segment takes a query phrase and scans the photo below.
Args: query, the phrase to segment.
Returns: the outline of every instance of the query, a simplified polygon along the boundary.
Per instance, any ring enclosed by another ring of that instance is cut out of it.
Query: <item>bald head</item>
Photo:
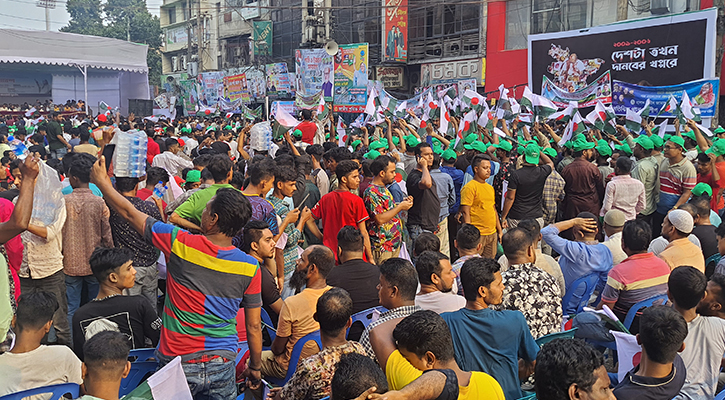
[[[511,258],[518,255],[525,254],[534,241],[531,232],[521,227],[517,227],[507,231],[502,238],[502,247],[507,258]]]
[[[332,251],[328,247],[321,245],[314,245],[309,247],[305,250],[310,265],[315,265],[318,270],[320,275],[326,278],[330,271],[335,265],[335,257]]]

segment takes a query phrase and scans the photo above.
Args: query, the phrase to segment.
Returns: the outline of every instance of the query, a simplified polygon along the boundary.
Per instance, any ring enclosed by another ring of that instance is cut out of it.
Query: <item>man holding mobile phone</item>
[[[406,184],[407,191],[413,198],[413,204],[408,213],[408,222],[407,227],[413,247],[416,239],[422,232],[427,232],[436,233],[440,211],[440,201],[437,194],[437,188],[430,174],[430,168],[433,163],[433,151],[431,145],[426,142],[417,145],[415,149],[415,154],[417,163],[416,167],[408,176]]]

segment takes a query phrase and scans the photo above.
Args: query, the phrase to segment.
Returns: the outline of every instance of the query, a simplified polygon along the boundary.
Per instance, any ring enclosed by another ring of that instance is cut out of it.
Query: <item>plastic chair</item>
[[[669,297],[665,294],[655,296],[648,299],[643,300],[633,305],[628,312],[623,323],[623,324],[629,331],[636,314],[643,308],[651,307],[655,301],[660,300],[667,301]]]
[[[562,302],[562,308],[567,315],[568,306],[571,302],[575,294],[582,285],[584,285],[584,291],[581,296],[579,303],[572,314],[577,314],[581,312],[585,306],[587,306],[591,296],[599,280],[599,273],[593,273],[576,279],[568,288]]]
[[[119,398],[124,396],[132,391],[151,375],[158,369],[158,361],[148,361],[148,359],[140,361],[143,357],[140,355],[138,360],[131,363],[131,367],[128,376],[122,379],[119,391]],[[143,354],[150,349],[138,349],[140,354]],[[133,354],[134,350],[128,356],[131,357],[137,354]]]
[[[564,338],[569,339],[573,339],[578,328],[575,327],[571,329],[566,331],[552,333],[542,336],[535,340],[537,344],[540,347],[549,342],[555,339]]]
[[[721,259],[723,257],[718,253],[716,253],[706,259],[705,263],[706,271],[706,275],[709,279],[712,275],[714,272],[717,265]]]
[[[379,307],[374,307],[364,310],[352,315],[352,323],[346,335],[349,335],[350,329],[357,323],[362,324],[364,330],[371,324],[373,320],[374,311],[377,310],[382,313],[388,310],[381,306],[377,306]]]
[[[132,362],[150,361],[148,359],[155,357],[155,348],[143,348],[139,349],[134,349],[130,350],[129,354],[129,358],[134,357],[136,358]]]
[[[724,390],[720,392],[715,396],[714,400],[725,400],[725,390]]]
[[[517,400],[536,400],[536,394],[534,393],[525,396]]]
[[[34,395],[46,394],[50,393],[52,394],[49,400],[61,400],[65,394],[71,394],[72,398],[76,399],[79,395],[79,385],[74,383],[62,383],[64,384],[51,385],[22,391],[10,394],[4,396],[0,396],[0,400],[21,400]]]
[[[320,350],[323,348],[321,342],[319,330],[306,335],[298,340],[295,344],[292,351],[286,376],[282,379],[270,377],[267,377],[267,381],[272,384],[281,387],[285,385],[291,378],[294,374],[298,365],[304,345],[308,342],[312,341],[316,342]]]

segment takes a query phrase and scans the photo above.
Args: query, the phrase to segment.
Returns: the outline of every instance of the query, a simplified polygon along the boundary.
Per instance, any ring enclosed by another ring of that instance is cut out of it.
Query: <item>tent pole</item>
[[[87,88],[87,65],[83,66],[84,86],[84,100],[86,107],[86,112],[87,116],[90,116],[88,111],[89,105],[88,93]]]

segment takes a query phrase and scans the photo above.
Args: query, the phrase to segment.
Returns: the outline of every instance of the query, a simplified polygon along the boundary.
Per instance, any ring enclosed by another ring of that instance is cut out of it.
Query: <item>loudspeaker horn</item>
[[[328,42],[327,42],[324,48],[327,54],[331,56],[337,55],[339,48],[338,44],[334,41],[330,41]]]

